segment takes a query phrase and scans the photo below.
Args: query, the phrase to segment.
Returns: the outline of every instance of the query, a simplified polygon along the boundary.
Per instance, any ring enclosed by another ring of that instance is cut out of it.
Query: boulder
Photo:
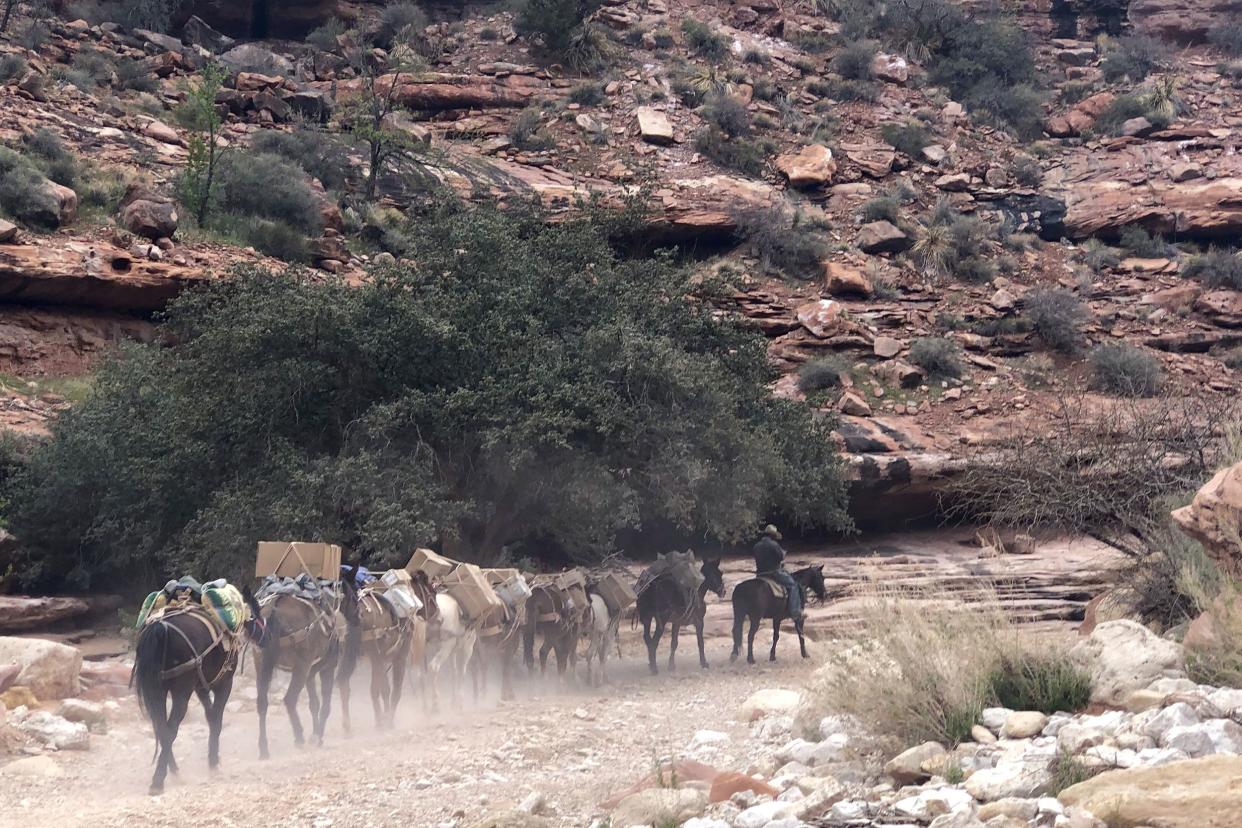
[[[546,93],[549,88],[547,82],[531,75],[510,74],[502,76],[432,72],[422,72],[383,76],[377,81],[381,88],[387,89],[389,83],[395,83],[394,101],[408,110],[436,112],[456,110],[499,108],[521,108],[529,104],[537,93]],[[364,86],[364,81],[359,78],[344,81],[316,83],[308,85],[322,91],[331,91],[335,86],[338,104],[356,98]]]
[[[1053,756],[1036,754],[1016,761],[1003,761],[995,767],[977,770],[966,779],[965,788],[973,797],[981,802],[988,802],[1008,798],[1030,798],[1045,793],[1051,781],[1050,768]]]
[[[906,83],[909,78],[909,65],[905,58],[898,55],[883,53],[877,53],[872,62],[872,72],[875,77],[882,81],[900,85]]]
[[[50,755],[35,755],[13,761],[0,767],[0,776],[14,776],[48,778],[60,778],[65,776],[65,772]]]
[[[76,217],[78,205],[78,198],[76,192],[70,188],[46,179],[40,185],[41,192],[47,198],[37,203],[37,215],[32,216],[33,221],[53,227],[60,227],[71,223]]]
[[[1235,22],[1242,13],[1242,3],[1237,0],[1131,0],[1128,9],[1128,18],[1136,31],[1181,45],[1204,42],[1213,29]]]
[[[944,746],[936,742],[927,742],[908,749],[886,763],[884,771],[900,785],[911,784],[927,779],[930,775],[922,769],[923,764],[929,760],[943,755],[947,752]]]
[[[49,747],[58,750],[89,750],[89,731],[85,724],[69,721],[45,710],[36,710],[14,718],[14,723],[19,731]]]
[[[1110,92],[1100,92],[1083,100],[1067,113],[1049,119],[1045,126],[1046,131],[1054,137],[1070,137],[1077,136],[1090,129],[1098,117],[1115,101],[1115,95]]]
[[[0,664],[15,663],[22,667],[15,684],[28,688],[39,699],[60,699],[76,696],[80,689],[79,676],[82,660],[81,652],[73,647],[56,642],[34,638],[0,637]]]
[[[1010,739],[1024,739],[1033,737],[1041,733],[1048,722],[1048,715],[1038,711],[1019,711],[1009,715],[1001,729],[1000,737]]]
[[[16,681],[21,671],[21,666],[15,662],[8,664],[0,664],[0,693],[3,693],[16,684]]]
[[[852,416],[866,417],[871,416],[872,410],[868,403],[855,393],[851,392],[844,392],[838,401],[838,409],[841,413]]]
[[[900,252],[908,248],[912,242],[904,232],[891,223],[885,220],[881,220],[862,225],[860,229],[856,242],[860,249],[868,253]]]
[[[18,228],[14,223],[4,219],[0,219],[0,244],[6,244],[13,241],[16,237]]]
[[[825,288],[828,293],[834,295],[852,295],[866,297],[873,295],[874,288],[871,282],[863,272],[855,268],[836,262],[826,262],[825,267]]]
[[[954,173],[941,176],[935,180],[934,185],[939,189],[949,192],[964,192],[970,188],[971,178],[969,174],[965,173]]]
[[[87,602],[79,598],[67,597],[37,597],[13,595],[0,595],[0,633],[6,633],[46,628],[52,625],[84,615],[91,610]],[[0,692],[4,689],[2,676],[3,668],[0,664]]]
[[[247,43],[232,48],[220,55],[221,62],[238,71],[255,71],[266,74],[277,75],[289,75],[293,73],[294,65],[289,59],[255,43]]]
[[[1115,620],[1098,624],[1090,636],[1079,641],[1070,652],[1070,658],[1092,677],[1092,700],[1101,704],[1120,705],[1135,690],[1145,688],[1169,671],[1180,671],[1183,664],[1183,654],[1181,645],[1157,636],[1143,625],[1129,620]]]
[[[640,107],[635,111],[641,137],[645,142],[657,145],[667,145],[674,143],[674,133],[672,124],[665,113],[651,107]]]
[[[1213,719],[1205,722],[1171,728],[1163,735],[1162,746],[1174,750],[1180,751],[1191,758],[1195,758],[1219,754],[1242,754],[1242,727],[1229,719]]]
[[[179,217],[175,203],[172,199],[141,184],[131,184],[120,204],[119,221],[124,228],[135,235],[154,241],[163,238],[172,238],[178,229]]]
[[[907,389],[917,387],[924,380],[924,373],[918,368],[900,359],[892,359],[878,365],[872,370],[876,376],[892,385]]]
[[[813,335],[820,338],[824,338],[829,336],[838,329],[843,320],[843,308],[839,303],[832,300],[821,299],[800,305],[795,312],[796,319]]]
[[[794,816],[795,807],[793,803],[774,801],[755,805],[742,811],[733,821],[734,828],[765,828],[772,823]]]
[[[789,153],[779,156],[775,162],[776,168],[786,179],[792,187],[799,188],[817,187],[830,183],[837,169],[831,149],[820,144],[813,143],[806,146],[796,153]]]
[[[1233,578],[1242,577],[1242,552],[1232,540],[1242,519],[1242,462],[1220,470],[1197,491],[1190,504],[1173,512],[1171,517],[1181,530],[1202,544],[1205,550],[1223,572]]]
[[[1236,783],[1242,776],[1242,756],[1215,756],[1204,758],[1171,762],[1158,766],[1109,771],[1066,789],[1057,797],[1063,805],[1082,808],[1107,819],[1110,825],[1158,825],[1164,828],[1232,828],[1242,824],[1242,787]]]
[[[64,699],[57,711],[57,715],[68,721],[85,724],[92,731],[106,731],[107,715],[103,705],[81,699]]]
[[[168,125],[158,120],[154,120],[143,126],[143,135],[161,143],[172,145],[181,145],[184,143],[182,139],[175,129]]]
[[[230,49],[235,45],[235,41],[231,38],[216,30],[200,17],[191,15],[182,28],[182,36],[183,42],[201,47],[211,52],[216,53]]]
[[[707,798],[702,791],[686,788],[651,788],[625,797],[613,811],[612,820],[613,824],[622,826],[680,824],[687,820],[701,815],[707,804]]]
[[[548,819],[519,810],[507,810],[490,815],[479,821],[470,824],[470,828],[551,828],[552,824]]]
[[[897,356],[901,351],[903,347],[901,340],[891,337],[879,335],[875,337],[873,341],[873,353],[878,356],[884,359],[888,359]]]
[[[730,800],[735,794],[745,791],[774,798],[780,795],[780,790],[760,779],[733,771],[723,772],[712,780],[708,798],[710,803],[716,803]]]

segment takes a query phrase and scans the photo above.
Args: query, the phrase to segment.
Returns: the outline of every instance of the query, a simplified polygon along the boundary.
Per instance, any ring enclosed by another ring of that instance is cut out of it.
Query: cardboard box
[[[494,586],[508,582],[521,575],[517,568],[492,568],[481,570],[488,582]]]
[[[393,587],[403,585],[407,586],[411,584],[412,580],[411,574],[404,569],[390,569],[383,574],[378,580],[386,587]]]
[[[341,549],[338,545],[319,543],[280,541],[279,542],[258,542],[255,575],[259,578],[274,575],[285,577],[296,577],[305,573],[322,580],[340,580]]]
[[[614,614],[621,612],[636,602],[637,598],[636,592],[626,579],[616,572],[610,572],[601,577],[594,590],[600,595]]]
[[[504,606],[503,602],[476,565],[464,563],[458,565],[451,573],[443,578],[443,584],[448,594],[457,602],[468,617],[475,620],[483,618],[493,610]]]
[[[459,564],[428,549],[417,549],[405,568],[410,574],[421,571],[432,577],[443,577],[454,571]]]
[[[586,578],[580,569],[573,569],[561,573],[556,576],[555,584],[561,589],[567,591],[575,587],[585,590],[586,584]]]

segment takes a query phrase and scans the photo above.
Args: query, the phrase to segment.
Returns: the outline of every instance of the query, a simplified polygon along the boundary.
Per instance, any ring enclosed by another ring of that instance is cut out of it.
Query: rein
[[[224,674],[235,667],[237,660],[237,649],[225,647],[225,657],[220,669],[210,681],[203,671],[203,663],[208,654],[225,644],[227,633],[200,610],[187,606],[167,611],[155,621],[178,634],[194,657],[190,660],[171,668],[161,670],[160,679],[165,682],[196,670],[198,685],[205,689],[210,688],[222,678]],[[171,618],[178,617],[192,618],[204,626],[212,637],[211,643],[201,652],[197,651],[189,636],[178,626],[167,622]]]

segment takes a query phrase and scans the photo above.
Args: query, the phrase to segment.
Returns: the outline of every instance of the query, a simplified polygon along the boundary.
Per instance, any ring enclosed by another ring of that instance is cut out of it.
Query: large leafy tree
[[[415,544],[438,541],[452,554],[486,563],[517,547],[587,560],[610,550],[619,531],[661,527],[722,541],[741,538],[768,516],[832,528],[846,525],[844,479],[827,428],[799,404],[772,398],[764,341],[712,307],[712,297],[729,286],[695,279],[666,256],[626,259],[611,249],[600,225],[582,219],[549,225],[538,215],[484,208],[435,216],[412,229],[411,263],[376,272],[361,286],[251,270],[179,298],[167,312],[161,346],[133,346],[103,368],[92,397],[61,420],[51,441],[35,454],[14,492],[13,527],[31,552],[26,577],[84,584],[194,572],[204,576],[243,575],[258,539],[297,537],[339,541],[371,563],[402,562]]]

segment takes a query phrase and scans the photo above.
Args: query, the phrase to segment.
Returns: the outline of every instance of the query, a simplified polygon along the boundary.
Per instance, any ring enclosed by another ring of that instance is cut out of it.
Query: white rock
[[[1136,766],[1157,766],[1184,760],[1189,758],[1183,751],[1169,748],[1148,748],[1136,752]]]
[[[993,768],[978,770],[965,780],[965,789],[982,803],[1010,797],[1032,798],[1044,793],[1050,781],[1050,766],[1057,749],[1053,743],[1047,749],[1033,746],[1025,751],[1019,759],[1003,759]]]
[[[982,712],[981,717],[981,721],[987,728],[995,733],[999,733],[1008,717],[1014,711],[1001,707],[995,707],[993,708],[985,708]]]
[[[16,720],[16,727],[24,733],[57,750],[89,750],[89,733],[86,725],[76,722],[70,722],[47,711],[37,710],[25,714]]]
[[[967,791],[950,787],[922,791],[915,796],[907,797],[893,804],[893,808],[902,815],[921,821],[927,821],[935,817],[960,811],[967,810],[973,813],[974,805],[973,798]]]
[[[705,817],[695,817],[682,824],[681,828],[731,828],[730,824],[723,820]]]
[[[965,809],[936,817],[930,824],[928,828],[984,828],[982,824],[971,810]]]
[[[866,818],[870,811],[869,803],[864,800],[844,800],[834,804],[829,811],[829,817],[834,820],[841,821],[856,821]]]
[[[44,755],[38,755],[15,760],[0,767],[0,776],[19,776],[53,778],[63,777],[65,773],[52,757]]]
[[[944,746],[936,742],[926,742],[920,745],[907,749],[886,763],[884,771],[899,784],[907,784],[928,778],[930,774],[922,769],[923,764],[929,760],[943,755],[947,752]]]
[[[1079,754],[1091,747],[1102,744],[1107,738],[1103,732],[1098,730],[1071,723],[1064,726],[1057,732],[1057,742],[1059,750],[1074,755]]]
[[[1242,753],[1242,727],[1230,720],[1222,719],[1214,719],[1199,724],[1183,727],[1174,727],[1166,733],[1162,743],[1163,747],[1180,750],[1193,758],[1216,754],[1235,754]]]
[[[700,730],[696,731],[689,744],[689,749],[692,750],[707,746],[716,746],[730,742],[730,736],[723,732],[708,730]]]
[[[1143,733],[1158,744],[1162,744],[1171,729],[1191,726],[1200,723],[1200,717],[1192,706],[1184,702],[1180,702],[1169,706],[1159,711],[1149,719],[1143,729]]]
[[[641,825],[660,825],[670,823],[679,824],[693,817],[700,816],[706,806],[706,795],[701,791],[688,788],[655,788],[640,791],[622,799],[613,813],[613,824],[622,826]]]
[[[1242,689],[1230,688],[1218,688],[1208,694],[1206,699],[1220,715],[1221,718],[1230,716],[1235,710],[1242,711]]]
[[[1183,664],[1183,653],[1180,645],[1157,636],[1142,624],[1128,620],[1114,620],[1099,624],[1089,637],[1077,643],[1070,651],[1070,658],[1091,675],[1093,687],[1092,701],[1108,704],[1120,704],[1135,690],[1146,688],[1169,671],[1180,671]]]
[[[793,815],[794,805],[786,802],[773,801],[755,805],[741,812],[734,820],[733,824],[734,828],[763,828],[773,821],[787,818]]]
[[[1133,714],[1118,710],[1110,711],[1094,716],[1083,716],[1078,718],[1077,723],[1084,727],[1099,730],[1110,736],[1116,735],[1120,729],[1129,723],[1134,718]]]

